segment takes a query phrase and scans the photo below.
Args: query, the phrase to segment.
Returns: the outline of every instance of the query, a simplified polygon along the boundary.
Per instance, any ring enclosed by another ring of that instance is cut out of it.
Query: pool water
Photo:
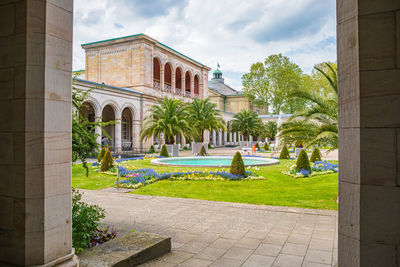
[[[220,167],[226,167],[231,165],[232,159],[233,157],[229,156],[225,157],[211,156],[206,157],[185,157],[165,158],[152,160],[151,163],[157,165],[183,166],[187,166]],[[243,157],[244,165],[247,166],[253,166],[270,165],[279,163],[279,161],[274,159],[250,157]]]

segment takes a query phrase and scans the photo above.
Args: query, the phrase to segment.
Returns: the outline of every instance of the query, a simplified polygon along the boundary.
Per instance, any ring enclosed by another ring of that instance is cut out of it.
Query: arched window
[[[185,95],[186,97],[190,97],[190,93],[191,81],[189,72],[186,72],[185,77]]]
[[[157,59],[159,58],[153,58],[153,84],[154,88],[159,90],[161,89],[160,85],[161,69],[161,65],[159,60]]]
[[[198,99],[199,95],[199,79],[198,75],[195,75],[194,80],[194,93],[195,97],[197,97]]]
[[[168,63],[166,63],[164,69],[164,90],[170,92],[172,87],[171,88],[172,82],[172,69],[170,64]]]

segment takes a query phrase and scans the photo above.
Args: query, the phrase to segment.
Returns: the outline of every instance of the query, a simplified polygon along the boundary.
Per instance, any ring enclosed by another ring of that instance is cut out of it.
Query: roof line
[[[137,91],[126,88],[124,88],[108,85],[103,83],[99,83],[82,79],[76,78],[74,78],[74,80],[82,82],[85,82],[91,84],[102,86],[105,86],[114,89],[125,91],[136,93],[142,95],[144,95],[144,93]]]
[[[141,33],[138,33],[140,34],[136,34],[127,36],[119,37],[103,40],[93,42],[82,44],[82,46],[84,46],[94,44],[110,41],[121,39],[125,39],[127,38],[141,36],[145,34]]]
[[[200,62],[193,59],[178,51],[158,41],[157,42],[157,43],[177,53],[197,63],[203,66],[205,65],[201,63]]]
[[[78,70],[72,71],[73,73],[77,72],[81,72],[86,70],[85,69],[82,69]]]

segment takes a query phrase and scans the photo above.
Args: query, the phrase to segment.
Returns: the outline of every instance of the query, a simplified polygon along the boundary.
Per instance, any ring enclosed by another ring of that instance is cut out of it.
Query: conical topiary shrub
[[[149,153],[155,153],[155,149],[153,145],[152,144],[149,150]]]
[[[321,155],[320,151],[316,146],[313,150],[310,160],[310,162],[322,161],[321,160]]]
[[[103,172],[107,171],[112,168],[114,163],[112,155],[108,148],[106,148],[105,152],[104,157],[101,163],[101,172]]]
[[[302,149],[299,154],[297,159],[296,166],[296,170],[300,172],[302,170],[306,170],[309,172],[311,172],[310,162],[307,154],[305,150],[303,149]]]
[[[255,148],[259,150],[260,150],[260,147],[258,141],[255,145]]]
[[[107,147],[102,147],[102,148],[99,154],[98,153],[97,162],[100,163],[103,159],[105,154],[106,148]]]
[[[245,175],[245,169],[243,160],[241,155],[240,152],[236,152],[236,153],[234,156],[231,164],[230,173],[236,175],[240,175],[244,177]]]
[[[267,143],[266,141],[263,148],[265,151],[269,151],[270,148],[269,147],[268,141]]]
[[[205,145],[203,145],[200,150],[199,155],[202,156],[206,156],[207,152],[206,154],[206,150],[204,146]]]
[[[169,155],[166,145],[164,144],[161,149],[160,154],[160,156],[165,157],[169,157]]]
[[[280,157],[278,158],[283,159],[290,159],[290,155],[288,149],[286,145],[285,144],[280,154]]]

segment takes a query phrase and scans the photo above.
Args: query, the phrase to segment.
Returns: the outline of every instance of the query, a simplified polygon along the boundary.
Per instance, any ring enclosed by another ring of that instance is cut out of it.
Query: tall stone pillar
[[[191,96],[193,99],[194,95],[194,78],[193,79],[192,77],[190,86]]]
[[[135,148],[140,148],[140,129],[141,131],[140,121],[133,121],[132,126],[132,134],[133,132],[132,141],[132,147]]]
[[[232,132],[229,132],[229,134],[230,140],[229,138],[230,142],[234,142],[233,137],[233,136]]]
[[[227,138],[228,140],[227,136],[227,132],[225,131],[223,131],[223,144],[226,145],[227,143]]]
[[[213,139],[212,142],[213,145],[216,146],[216,131],[214,130],[212,130]]]
[[[0,161],[0,266],[53,266],[57,264],[61,266],[77,266],[77,259],[72,248],[71,166],[71,131],[72,127],[71,116],[71,93],[73,4],[73,0],[57,1],[44,0],[40,1],[16,0],[0,2]]]
[[[162,64],[162,68],[160,72],[160,87],[161,91],[164,91],[165,75],[164,74],[164,67]]]
[[[237,142],[237,134],[235,131],[233,134],[233,141],[235,145]]]
[[[171,93],[173,97],[175,95],[176,85],[176,80],[175,76],[176,72],[175,69],[172,73],[171,88]]]
[[[359,0],[338,0],[338,33],[339,146],[339,266],[399,266],[400,231],[400,91],[400,1],[396,0],[379,1]]]
[[[97,136],[96,140],[97,144],[99,144],[100,149],[101,148],[102,142],[102,133],[101,128],[100,126],[96,126],[95,129],[95,133]],[[101,117],[96,117],[96,121],[99,122],[101,121]]]
[[[121,139],[122,135],[121,128],[121,118],[116,118],[115,121],[116,121],[115,128],[114,140],[115,148],[115,152],[119,153],[120,152],[122,151],[122,146]]]
[[[218,145],[221,146],[222,146],[222,131],[219,131],[218,134]]]

